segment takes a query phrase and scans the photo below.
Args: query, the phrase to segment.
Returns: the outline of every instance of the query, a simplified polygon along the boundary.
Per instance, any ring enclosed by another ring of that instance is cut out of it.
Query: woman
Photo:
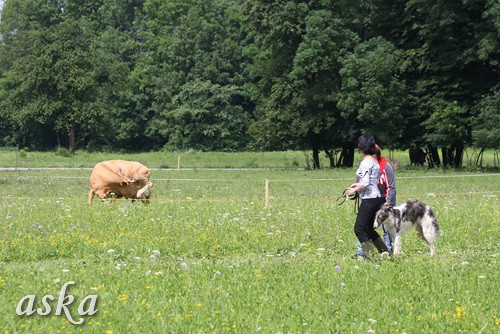
[[[387,252],[388,248],[373,227],[373,224],[376,213],[385,202],[385,199],[380,192],[378,185],[378,181],[381,174],[379,164],[376,158],[376,144],[372,135],[364,134],[358,138],[358,147],[363,156],[363,158],[356,172],[356,178],[357,182],[347,189],[346,194],[351,195],[357,194],[361,200],[361,204],[358,211],[354,228],[354,232],[360,243],[366,258],[373,260],[374,246],[381,252]]]
[[[391,165],[387,162],[386,158],[381,155],[381,149],[376,143],[375,145],[376,154],[374,156],[378,161],[380,167],[384,166],[385,174],[386,179],[387,177],[387,182],[388,187],[385,196],[386,200],[385,201],[384,206],[392,207],[396,206],[396,187],[395,176],[394,171]],[[383,238],[386,245],[388,249],[389,254],[392,254],[392,241],[390,235],[386,229],[385,225],[381,225],[384,232]],[[357,246],[357,251],[356,255],[359,256],[366,257],[363,251],[360,242]]]

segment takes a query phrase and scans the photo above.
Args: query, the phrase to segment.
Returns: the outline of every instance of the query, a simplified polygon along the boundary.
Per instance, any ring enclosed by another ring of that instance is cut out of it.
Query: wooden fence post
[[[269,180],[270,179],[266,178],[265,183],[265,208],[267,209],[269,205]]]

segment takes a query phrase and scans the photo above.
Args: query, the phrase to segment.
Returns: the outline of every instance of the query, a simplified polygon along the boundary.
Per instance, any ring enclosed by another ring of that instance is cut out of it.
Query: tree
[[[500,87],[497,86],[492,92],[484,97],[478,105],[479,113],[474,122],[472,134],[475,146],[481,149],[476,159],[476,165],[481,165],[483,153],[484,153],[485,149],[495,149],[495,167],[498,160],[498,150],[500,146],[500,129],[498,125],[500,122]]]
[[[294,56],[293,65],[287,77],[293,90],[292,95],[291,105],[298,117],[293,117],[292,131],[312,148],[314,168],[319,168],[319,153],[322,149],[330,159],[330,167],[337,165],[348,166],[352,165],[354,150],[352,149],[355,142],[346,132],[346,128],[341,116],[341,110],[338,106],[338,94],[341,84],[341,77],[342,61],[346,54],[352,51],[353,46],[359,43],[359,38],[347,25],[345,21],[335,16],[330,10],[318,9],[313,9],[308,14],[305,21],[305,32]],[[336,162],[334,154],[339,148],[342,153]]]
[[[463,148],[473,144],[491,148],[494,132],[482,122],[494,120],[500,68],[500,5],[497,0],[460,1],[434,0],[374,0],[360,1],[338,0],[245,0],[88,0],[84,1],[8,0],[3,8],[0,27],[0,144],[51,148],[57,145],[135,150],[198,148],[224,150],[263,149],[312,149],[314,168],[319,168],[321,151],[330,158],[330,166],[353,166],[356,138],[363,132],[372,132],[385,148],[425,147],[431,155],[430,165],[440,165],[439,150],[445,154],[444,164],[460,166]]]
[[[149,18],[145,23],[143,34],[147,35],[151,51],[144,58],[134,72],[146,70],[153,75],[148,78],[151,93],[154,101],[150,107],[154,114],[146,132],[151,136],[159,138],[171,149],[195,148],[202,149],[231,150],[245,148],[249,137],[247,133],[248,123],[252,116],[253,106],[243,87],[250,81],[244,70],[249,58],[245,51],[247,36],[242,24],[242,15],[239,6],[234,1],[228,0],[206,1],[193,0],[180,3],[176,1],[150,1],[145,4],[146,13]]]
[[[5,3],[5,7],[2,13],[2,35],[5,36],[3,51],[6,55],[4,68],[9,69],[8,76],[4,75],[4,80],[8,80],[11,88],[7,93],[3,102],[16,126],[18,142],[23,145],[38,145],[44,142],[37,137],[47,132],[49,138],[57,139],[57,143],[74,148],[87,136],[92,132],[93,125],[98,123],[103,109],[99,107],[99,83],[95,70],[98,61],[93,43],[94,26],[89,8],[77,6],[71,1],[63,3],[54,2],[50,3],[32,0],[14,0]],[[50,139],[43,145],[51,145]],[[65,138],[60,138],[58,134],[63,134]]]
[[[257,123],[251,128],[259,141],[280,144],[282,148],[312,148],[314,168],[319,168],[319,153],[322,149],[329,155],[333,164],[332,149],[347,144],[346,149],[352,147],[353,143],[341,133],[334,132],[334,125],[340,117],[340,112],[337,106],[337,94],[340,84],[341,57],[357,43],[357,36],[348,26],[347,22],[333,11],[332,1],[324,1],[317,3],[302,1],[283,1],[276,4],[256,0],[245,2],[245,11],[252,27],[258,34],[257,41],[262,49],[266,50],[258,60],[262,70],[256,72],[261,90],[256,112]],[[345,161],[339,164],[350,163],[347,156]]]
[[[452,2],[444,0],[425,1],[421,0],[410,0],[393,3],[387,13],[399,13],[400,18],[388,27],[392,33],[386,35],[394,44],[405,51],[406,81],[409,91],[410,108],[413,112],[408,120],[402,148],[408,148],[413,142],[420,146],[427,146],[431,157],[431,164],[439,165],[438,147],[432,145],[441,145],[436,136],[429,133],[430,118],[435,119],[444,110],[459,110],[463,118],[470,119],[478,101],[498,83],[499,73],[499,59],[498,34],[498,2],[489,0]],[[472,144],[470,135],[472,123],[464,122],[468,136],[460,137],[463,146]],[[461,165],[461,161],[451,162],[448,156],[443,158],[445,164]],[[455,151],[454,158],[461,159],[462,155]],[[449,147],[443,146],[445,152],[449,152]],[[442,145],[450,145],[449,141],[444,141]],[[456,100],[459,107],[452,107]],[[395,7],[404,8],[403,12]]]
[[[106,109],[106,118],[101,120],[101,124],[106,127],[106,131],[97,131],[100,135],[91,137],[87,145],[89,149],[106,147],[131,151],[156,149],[160,146],[160,140],[148,135],[148,127],[154,114],[151,108],[155,97],[151,92],[151,87],[155,85],[154,80],[156,72],[148,67],[150,59],[151,50],[147,42],[147,33],[143,30],[145,25],[144,0],[108,0],[103,3],[98,12],[98,31],[95,36],[95,44],[99,61],[96,70],[100,83],[100,102]],[[159,60],[155,66],[162,66]]]
[[[169,140],[166,146],[172,149],[192,149],[212,151],[232,151],[241,150],[247,144],[245,133],[250,121],[249,115],[245,113],[237,102],[242,93],[236,86],[223,86],[207,81],[199,81],[186,84],[183,89],[174,99],[174,104],[178,107],[165,111],[162,115],[161,119],[164,123],[162,135]]]
[[[450,104],[443,102],[442,107],[437,109],[431,114],[430,118],[423,123],[426,128],[426,135],[424,136],[428,143],[435,147],[441,147],[444,167],[448,166],[461,167],[464,148],[470,137],[469,128],[470,130],[470,118],[465,117],[468,111],[465,107],[459,105],[457,100]]]
[[[384,143],[394,149],[398,140],[403,136],[402,127],[405,116],[404,110],[406,93],[406,87],[402,76],[404,72],[402,52],[398,50],[389,42],[380,37],[376,37],[357,45],[354,51],[343,59],[343,66],[340,72],[342,79],[342,84],[339,94],[339,107],[342,111],[343,122],[348,128],[347,132],[358,136],[364,131],[375,135],[380,144]],[[354,141],[355,137],[350,139]]]

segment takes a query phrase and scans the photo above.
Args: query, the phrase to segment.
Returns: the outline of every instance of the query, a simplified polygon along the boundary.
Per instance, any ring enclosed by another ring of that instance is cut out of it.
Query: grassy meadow
[[[281,162],[274,162],[271,155],[245,156],[238,154],[219,156],[207,154],[207,158],[219,161],[217,167],[265,167],[271,169],[223,170],[206,170],[201,162],[190,170],[156,169],[152,173],[153,193],[150,205],[123,200],[101,203],[97,198],[89,208],[86,203],[90,170],[0,170],[1,199],[0,209],[0,333],[382,333],[496,333],[500,331],[499,252],[500,221],[499,204],[500,174],[403,168],[397,172],[398,203],[417,198],[433,207],[441,227],[436,256],[430,259],[427,245],[412,232],[403,239],[403,252],[398,258],[378,258],[375,264],[354,257],[356,239],[353,232],[354,214],[352,201],[338,207],[336,199],[353,180],[354,168],[316,171],[277,169],[287,155],[290,166],[302,167],[304,156],[284,152],[276,155]],[[75,282],[67,292],[76,298],[70,309],[72,317],[79,320],[78,305],[88,295],[98,295],[97,314],[84,317],[83,325],[72,325],[64,314],[55,315],[57,300],[62,286],[69,281]],[[110,156],[77,157],[78,162],[59,163],[59,157],[38,158],[31,152],[24,158],[33,167],[89,167]],[[36,307],[42,307],[42,296],[55,295],[50,314],[16,315],[16,305],[26,295],[36,295]],[[158,158],[150,162],[144,157],[112,156],[140,161],[151,167],[176,167],[176,155],[167,163]],[[265,178],[269,178],[269,208],[264,206]],[[1,160],[2,166],[13,166],[12,161]],[[8,152],[0,152],[8,160]]]
[[[311,151],[255,152],[241,152],[237,153],[225,152],[206,152],[192,151],[176,152],[162,151],[132,154],[126,153],[95,152],[91,153],[83,150],[78,150],[73,154],[63,148],[50,152],[32,152],[24,149],[20,150],[13,148],[0,148],[0,167],[38,168],[43,167],[93,168],[100,161],[112,159],[134,160],[146,163],[150,167],[166,169],[173,168],[244,168],[273,168],[302,169],[312,166]],[[396,150],[384,152],[391,160],[396,161],[403,168],[408,169],[410,164],[408,152]],[[477,169],[475,163],[479,150],[472,148],[465,149],[463,160],[463,166],[468,169]],[[498,170],[498,154],[496,157],[497,161],[495,164],[495,151],[491,150],[484,152],[482,166],[488,169]],[[320,154],[320,164],[324,167],[329,167],[329,161],[325,154]],[[357,164],[361,156],[356,156]]]

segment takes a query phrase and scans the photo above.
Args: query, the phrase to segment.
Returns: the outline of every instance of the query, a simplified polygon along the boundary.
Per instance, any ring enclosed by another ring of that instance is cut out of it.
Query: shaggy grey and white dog
[[[435,252],[435,245],[439,232],[439,225],[433,212],[429,206],[417,200],[418,201],[408,201],[401,205],[393,207],[384,207],[377,212],[374,223],[375,229],[384,224],[390,234],[394,244],[393,251],[393,255],[397,255],[400,251],[401,247],[401,238],[414,227],[418,235],[427,242],[430,250],[430,256],[434,256]]]

